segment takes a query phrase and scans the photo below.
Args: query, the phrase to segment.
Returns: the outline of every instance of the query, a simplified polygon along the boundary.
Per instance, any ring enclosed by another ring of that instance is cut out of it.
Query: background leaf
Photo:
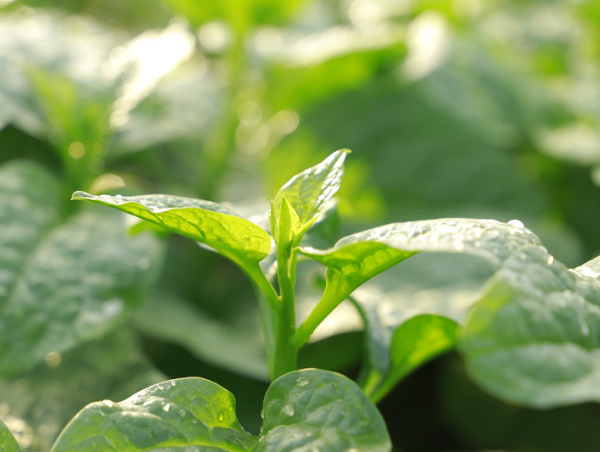
[[[3,452],[22,452],[21,448],[12,434],[6,425],[0,420],[0,444]]]
[[[156,262],[160,258],[161,248],[156,240],[147,234],[132,238],[127,235],[123,217],[116,215],[104,215],[92,210],[65,219],[59,217],[57,210],[52,211],[52,202],[46,203],[45,197],[55,195],[57,185],[45,171],[31,163],[3,166],[4,177],[3,196],[10,207],[2,218],[1,245],[8,260],[3,266],[3,290],[0,306],[0,373],[13,374],[27,370],[44,359],[49,352],[61,353],[110,330],[124,319],[134,305],[140,302],[143,293],[156,276]]]
[[[570,271],[541,248],[526,246],[509,258],[487,285],[484,294],[468,318],[460,340],[460,348],[466,359],[469,373],[484,388],[497,396],[516,403],[542,408],[599,400],[598,385],[599,372],[598,351],[600,344],[600,285],[597,279],[578,271]]]

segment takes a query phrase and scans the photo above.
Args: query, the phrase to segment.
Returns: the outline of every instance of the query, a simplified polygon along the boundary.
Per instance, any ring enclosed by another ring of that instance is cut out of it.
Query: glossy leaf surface
[[[391,450],[391,444],[384,421],[377,409],[354,382],[339,374],[315,369],[309,369],[289,373],[276,380],[270,387],[265,397],[264,410],[264,423],[260,440],[256,451],[275,452],[322,450],[332,451],[365,451],[382,452]]]
[[[118,403],[107,400],[88,405],[73,419],[61,434],[51,452],[63,452],[84,450],[111,451],[127,452],[132,451],[191,451],[195,445],[202,451],[229,451],[233,452],[251,450],[256,442],[256,438],[242,429],[236,417],[234,398],[230,393],[218,385],[202,378],[192,377],[168,381],[149,387]]]
[[[5,424],[0,419],[0,450],[3,452],[23,452],[17,441],[11,432]]]
[[[132,307],[139,302],[146,286],[150,286],[155,275],[155,264],[161,252],[158,242],[146,234],[134,238],[128,237],[123,219],[117,215],[107,215],[92,209],[64,220],[55,202],[59,185],[48,172],[30,163],[18,162],[4,166],[1,171],[0,195],[4,208],[0,214],[0,246],[2,258],[0,277],[0,374],[12,374],[27,370],[44,359],[49,352],[60,353],[109,330],[124,318]]]
[[[209,246],[243,267],[257,263],[262,260],[269,254],[271,246],[271,240],[267,232],[255,224],[237,216],[229,209],[218,203],[196,199],[164,195],[125,196],[92,195],[79,191],[74,193],[72,199],[79,200],[86,200],[106,205],[151,222],[171,231],[180,234]]]
[[[539,247],[526,246],[509,258],[487,285],[485,292],[466,323],[459,347],[467,359],[468,371],[479,384],[497,396],[509,401],[540,408],[591,401],[600,401],[600,291],[600,287],[594,261],[571,271]]]
[[[298,174],[288,181],[279,191],[273,199],[273,205],[272,220],[279,217],[283,198],[286,198],[299,217],[300,229],[304,232],[314,223],[325,208],[327,204],[339,189],[343,174],[343,166],[348,150],[338,150],[322,162]]]

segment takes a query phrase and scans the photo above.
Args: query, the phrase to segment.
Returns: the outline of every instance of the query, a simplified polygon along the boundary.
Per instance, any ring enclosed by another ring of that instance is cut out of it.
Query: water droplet
[[[164,390],[164,386],[163,385],[159,385],[158,384],[157,389],[161,391]]]
[[[265,409],[261,409],[260,415],[263,420],[264,418],[264,413],[265,415],[264,410]]]
[[[525,227],[522,221],[521,221],[517,219],[513,219],[508,222],[508,225],[519,228],[523,228]]]
[[[187,417],[186,416],[186,414],[185,409],[184,411],[183,409],[179,411],[179,416],[183,418]]]
[[[171,386],[174,387],[176,386],[176,382],[173,380],[171,380],[170,383]]]
[[[286,404],[282,409],[282,412],[286,415],[292,417],[290,416],[294,416],[295,412],[294,406],[290,404]]]
[[[169,403],[162,403],[161,405],[162,409],[166,412],[170,412],[169,411],[171,407],[171,404]]]
[[[114,197],[118,200],[122,200],[122,195],[118,194]]]
[[[104,399],[102,403],[108,407],[112,407],[111,408],[114,406],[114,402],[110,400],[106,399],[105,401]]]
[[[309,384],[309,380],[305,379],[301,377],[297,379],[297,386],[302,387],[304,387],[308,385]]]
[[[554,260],[554,256],[553,255],[549,255],[546,261],[548,265],[549,265],[553,264]]]
[[[464,249],[464,244],[461,242],[456,241],[453,243],[453,247],[458,251],[460,251]]]
[[[225,421],[224,420],[224,416],[223,413],[219,413],[218,417],[218,421],[221,422]]]
[[[192,421],[190,421],[194,424],[197,424],[198,422],[198,420],[196,419],[192,419]]]

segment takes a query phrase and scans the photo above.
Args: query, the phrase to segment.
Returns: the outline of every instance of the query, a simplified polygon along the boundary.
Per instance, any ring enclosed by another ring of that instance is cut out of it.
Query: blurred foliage
[[[80,189],[95,193],[168,193],[245,204],[250,218],[287,179],[342,147],[353,149],[336,208],[309,236],[312,242],[327,247],[343,234],[387,222],[451,216],[524,221],[557,258],[572,268],[600,253],[600,38],[600,1],[367,0],[255,0],[208,2],[189,0],[67,0],[0,0],[0,160],[4,186],[20,195],[1,198],[5,213],[32,199],[24,187],[10,185],[17,159],[32,159],[45,173],[29,184],[42,196],[51,196],[57,219],[39,237],[86,209],[69,201],[70,192]],[[231,390],[264,391],[265,360],[252,288],[234,265],[177,237],[165,237],[167,253],[148,255],[148,265],[163,271],[145,274],[145,301],[121,315],[119,321],[96,326],[107,338],[81,334],[67,346],[37,358],[37,366],[0,381],[0,417],[13,431],[20,430],[25,451],[44,450],[76,408],[105,397],[121,397],[161,378],[195,375],[227,381]],[[598,423],[598,407],[587,405],[539,413],[510,406],[479,393],[465,378],[454,356],[444,366],[434,363],[401,384],[381,405],[397,447],[410,452],[502,448],[523,451],[598,450],[593,427],[571,430],[573,415],[581,427]],[[460,319],[489,274],[478,265],[452,256],[437,259],[421,256],[381,276],[360,295],[380,299],[395,318],[410,318],[413,311],[444,313]],[[360,318],[351,304],[342,304],[320,328],[301,358],[302,366],[325,366],[356,375],[360,358]],[[314,304],[320,269],[308,263],[300,270],[299,318]],[[241,424],[255,427],[262,397],[237,395]],[[0,270],[0,314],[5,317],[14,288],[6,271],[21,271],[15,262]],[[80,380],[85,389],[57,390],[60,372],[85,379],[87,374],[108,375],[102,384]],[[8,257],[16,229],[2,222],[0,250]],[[415,406],[429,414],[414,417],[428,423],[424,440],[424,426],[407,429]],[[41,419],[54,403],[69,407],[54,417],[50,427]],[[144,384],[120,391],[124,376]],[[137,339],[160,372],[138,354]],[[122,288],[135,282],[115,279],[110,283]],[[30,261],[33,251],[26,251],[22,262]]]

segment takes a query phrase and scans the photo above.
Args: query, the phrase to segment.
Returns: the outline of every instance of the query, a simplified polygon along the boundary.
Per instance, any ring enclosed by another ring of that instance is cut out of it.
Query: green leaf
[[[526,243],[538,244],[539,240],[532,232],[518,224],[502,223],[492,220],[456,219],[440,219],[390,224],[351,235],[339,240],[334,247],[327,250],[319,250],[309,247],[300,248],[301,253],[327,266],[327,276],[326,289],[320,302],[297,333],[297,344],[304,343],[317,325],[342,301],[365,282],[387,269],[420,252],[446,252],[472,255],[486,260],[495,269],[516,249]]]
[[[343,174],[343,165],[346,155],[351,151],[344,149],[335,152],[322,162],[296,175],[285,184],[274,197],[271,218],[279,218],[283,200],[285,197],[299,217],[300,234],[306,232],[324,210],[327,204],[339,189]],[[276,229],[272,227],[274,235]]]
[[[104,215],[92,210],[65,219],[61,216],[57,202],[60,186],[50,173],[30,162],[12,162],[0,168],[0,269],[0,374],[20,373],[43,361],[48,353],[60,353],[108,331],[124,319],[132,307],[136,305],[156,275],[156,263],[162,251],[159,243],[147,234],[133,239],[127,235],[124,219],[117,215]]]
[[[464,328],[459,345],[467,361],[467,369],[476,382],[495,395],[505,400],[539,408],[545,408],[588,401],[600,401],[600,286],[596,260],[570,271],[540,247],[526,246],[512,255],[488,283],[479,303],[475,306]]]
[[[193,450],[190,446],[198,446],[200,451],[212,452],[229,451],[233,452],[251,450],[256,442],[256,438],[242,429],[236,417],[235,408],[235,401],[232,395],[217,384],[201,378],[190,377],[168,381],[151,386],[118,403],[107,400],[93,403],[84,408],[67,426],[55,443],[52,452],[63,452],[88,450],[129,452],[138,451],[162,451],[167,449],[181,452]]]
[[[439,355],[452,349],[456,341],[457,323],[444,317],[433,315],[421,315],[412,318],[400,325],[389,339],[382,328],[375,332],[367,332],[371,373],[366,378],[363,388],[375,403],[388,393],[400,380],[425,363]],[[383,366],[374,358],[385,353],[389,354],[389,358],[382,360],[388,366]],[[373,325],[368,323],[366,329],[373,328]]]
[[[0,450],[3,452],[22,452],[21,448],[13,435],[6,425],[0,419]]]
[[[276,452],[321,450],[334,451],[365,451],[382,452],[391,450],[390,440],[384,420],[378,410],[355,383],[340,374],[314,369],[290,372],[276,380],[269,388],[265,396],[262,434],[256,452]]]
[[[271,247],[271,240],[267,232],[255,224],[237,216],[229,209],[218,203],[190,198],[164,195],[127,196],[92,195],[84,192],[78,191],[73,194],[72,200],[87,200],[109,206],[151,222],[173,232],[177,233],[214,248],[219,253],[227,257],[243,268],[248,268],[256,265],[269,254]]]

